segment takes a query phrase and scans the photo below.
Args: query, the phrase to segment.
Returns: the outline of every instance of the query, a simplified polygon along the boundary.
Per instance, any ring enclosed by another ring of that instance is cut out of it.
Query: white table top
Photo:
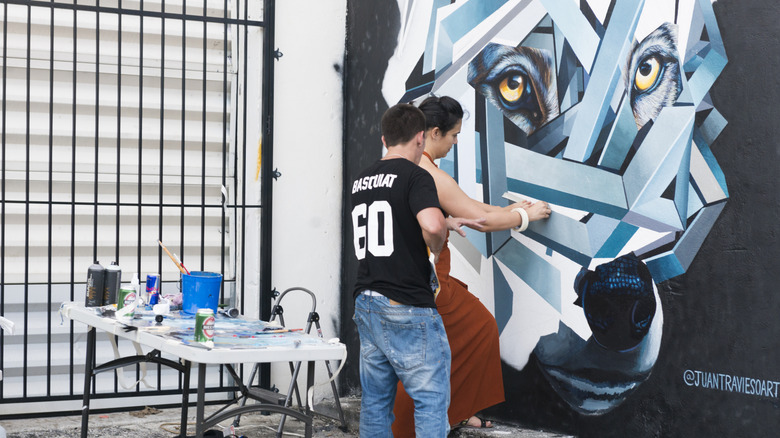
[[[269,326],[266,322],[241,318],[230,318],[218,314],[215,320],[215,333],[213,346],[194,342],[195,316],[180,316],[177,311],[168,316],[159,325],[155,322],[154,315],[149,314],[131,319],[115,319],[110,311],[104,314],[105,307],[85,307],[84,303],[67,302],[61,305],[60,313],[71,320],[81,322],[120,337],[196,363],[212,364],[333,360],[343,360],[346,356],[346,346],[339,342],[329,342],[316,336],[297,332],[276,333],[262,330]]]

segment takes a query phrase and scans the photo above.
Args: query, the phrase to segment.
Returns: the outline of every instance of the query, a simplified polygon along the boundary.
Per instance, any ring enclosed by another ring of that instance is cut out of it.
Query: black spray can
[[[103,299],[103,305],[116,304],[117,302],[117,295],[120,288],[121,278],[121,270],[116,261],[112,261],[110,265],[105,270],[105,277]]]
[[[86,286],[86,300],[85,304],[89,307],[94,306],[101,306],[103,298],[105,279],[105,268],[96,261],[89,267]]]

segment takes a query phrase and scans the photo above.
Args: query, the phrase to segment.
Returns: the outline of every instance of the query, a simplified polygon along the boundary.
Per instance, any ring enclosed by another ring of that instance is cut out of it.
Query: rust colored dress
[[[484,409],[504,401],[504,390],[500,357],[498,328],[494,317],[478,299],[468,291],[467,285],[450,275],[450,251],[446,242],[436,265],[436,270],[441,287],[436,303],[446,331],[451,350],[451,400],[448,412],[450,425],[455,425]],[[391,427],[395,438],[415,438],[413,402],[399,381],[394,408],[395,421]]]

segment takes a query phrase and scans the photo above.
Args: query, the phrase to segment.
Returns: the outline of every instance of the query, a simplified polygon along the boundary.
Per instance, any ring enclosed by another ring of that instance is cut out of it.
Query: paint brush
[[[190,273],[188,269],[184,266],[183,262],[178,256],[176,253],[173,253],[173,255],[175,259],[184,271],[189,275]]]
[[[188,273],[177,260],[162,243],[159,239],[158,243],[171,259],[182,274],[188,274]]]

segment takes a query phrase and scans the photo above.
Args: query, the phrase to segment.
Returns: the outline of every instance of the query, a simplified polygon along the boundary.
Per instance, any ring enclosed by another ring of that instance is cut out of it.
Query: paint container
[[[85,305],[88,307],[103,306],[103,298],[105,279],[105,268],[97,261],[92,265],[88,268],[88,272],[86,286],[86,296]]]
[[[195,331],[194,340],[197,342],[205,342],[212,341],[214,336],[214,329],[215,319],[213,310],[209,308],[202,309],[198,309],[196,314],[195,325]]]
[[[188,274],[182,274],[182,311],[184,314],[193,315],[200,309],[205,308],[210,308],[215,315],[217,313],[222,280],[222,275],[215,272],[193,271]]]
[[[113,304],[117,304],[117,294],[121,286],[121,270],[116,261],[112,261],[105,271],[104,291],[103,298],[103,305]]]

